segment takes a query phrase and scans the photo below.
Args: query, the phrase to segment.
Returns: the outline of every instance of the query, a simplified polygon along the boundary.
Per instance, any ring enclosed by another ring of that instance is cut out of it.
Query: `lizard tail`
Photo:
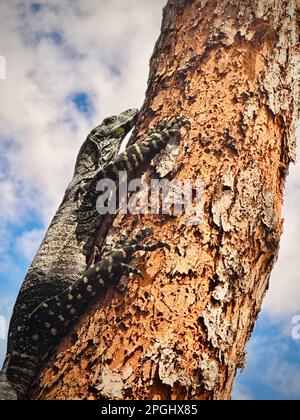
[[[24,353],[12,352],[12,354],[8,355],[0,373],[0,400],[22,400],[26,399],[27,393],[36,372],[37,358],[33,354],[29,355]]]
[[[18,400],[17,392],[16,391],[8,381],[6,377],[5,376],[1,376],[0,379],[0,401],[7,400]]]

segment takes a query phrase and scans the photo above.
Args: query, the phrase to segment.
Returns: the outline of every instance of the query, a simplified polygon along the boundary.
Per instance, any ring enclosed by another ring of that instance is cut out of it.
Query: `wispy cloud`
[[[6,61],[6,80],[0,80],[0,248],[0,314],[9,315],[19,284],[48,224],[58,206],[72,174],[74,163],[80,146],[89,131],[108,115],[120,112],[127,108],[138,107],[142,104],[148,73],[148,63],[160,29],[162,7],[167,0],[64,0],[43,0],[34,2],[18,0],[0,2],[0,54]],[[288,360],[290,343],[285,341],[285,348],[279,348],[279,342],[288,336],[291,315],[300,311],[300,264],[299,251],[300,225],[298,211],[300,204],[300,164],[291,169],[284,206],[285,228],[279,260],[272,276],[270,288],[264,304],[264,311],[280,330],[278,341],[272,342],[277,351],[262,368],[269,382],[274,382],[273,393],[283,386],[293,395],[298,391],[298,383],[293,381],[293,371],[299,375],[298,367],[285,361],[277,371],[276,366],[280,361],[280,353]],[[270,344],[254,339],[249,350],[249,365],[256,373],[264,350],[271,349]],[[256,399],[260,387],[253,382],[242,385],[236,391],[236,399]],[[290,379],[293,389],[288,388],[285,372]],[[255,379],[261,384],[266,379],[262,376]],[[263,337],[270,337],[270,331],[264,331]],[[0,352],[4,353],[4,344],[0,342]],[[258,353],[260,358],[253,360]]]
[[[292,364],[282,360],[278,357],[275,357],[269,364],[268,368],[265,373],[263,380],[266,384],[270,385],[279,393],[284,395],[288,399],[300,399],[300,365]]]
[[[281,327],[279,326],[266,316],[262,315],[258,321],[254,334],[248,345],[246,369],[238,375],[234,393],[235,399],[239,399],[244,396],[249,397],[255,396],[255,399],[300,399],[300,365],[299,361],[300,351],[300,342],[292,339],[291,334],[283,335]]]
[[[243,401],[254,400],[251,390],[246,386],[241,384],[240,386],[239,384],[234,387],[234,389],[232,399],[235,400],[241,400]]]
[[[157,0],[151,2],[136,0],[129,2],[114,0],[110,2],[98,1],[43,1],[35,3],[15,1],[0,3],[1,31],[0,50],[7,60],[7,79],[1,83],[0,105],[2,110],[0,118],[1,142],[5,142],[1,155],[6,161],[7,176],[2,188],[6,196],[4,202],[11,213],[23,203],[26,207],[34,205],[45,223],[53,213],[71,176],[76,155],[82,142],[89,130],[107,115],[119,112],[129,107],[137,107],[142,103],[148,70],[147,65],[158,32],[163,1]],[[37,198],[26,202],[29,191]]]
[[[291,166],[286,189],[285,195],[283,212],[284,222],[284,233],[282,237],[279,258],[271,277],[270,288],[267,294],[263,307],[264,311],[276,318],[284,317],[285,319],[289,318],[292,314],[300,313],[300,255],[299,251],[300,247],[300,220],[299,216],[300,202],[300,152],[298,147],[298,156],[297,165]],[[300,127],[298,130],[298,144],[300,137]]]
[[[17,252],[29,261],[33,258],[38,248],[38,246],[41,242],[43,238],[44,234],[44,230],[42,229],[34,229],[30,231],[26,231],[17,238],[16,247]]]

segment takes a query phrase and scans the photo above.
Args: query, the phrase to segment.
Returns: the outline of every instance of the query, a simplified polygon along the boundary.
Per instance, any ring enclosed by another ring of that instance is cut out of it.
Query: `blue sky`
[[[0,4],[0,55],[6,59],[6,79],[0,81],[0,315],[8,319],[19,287],[37,248],[71,178],[75,159],[80,146],[89,131],[105,117],[142,104],[148,75],[148,63],[160,30],[162,0],[112,0],[108,2],[101,0],[45,0],[37,2],[14,0],[3,0]],[[292,338],[292,317],[300,313],[299,255],[300,235],[299,209],[300,201],[300,163],[291,169],[285,197],[284,215],[286,220],[279,259],[272,276],[270,289],[264,303],[262,312],[247,348],[248,354],[246,367],[238,376],[234,390],[234,399],[300,399],[300,341]],[[3,359],[6,344],[0,333],[0,359]]]

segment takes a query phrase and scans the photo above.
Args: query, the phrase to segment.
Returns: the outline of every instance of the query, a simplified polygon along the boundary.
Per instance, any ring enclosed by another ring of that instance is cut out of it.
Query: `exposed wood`
[[[164,240],[171,245],[171,252],[163,250],[138,258],[136,264],[144,273],[144,279],[132,278],[124,292],[111,288],[88,312],[77,328],[77,338],[73,344],[70,337],[62,343],[56,355],[43,370],[33,391],[33,397],[41,399],[127,399],[230,399],[236,369],[243,367],[245,359],[244,349],[252,331],[269,283],[270,272],[277,258],[282,227],[281,211],[284,185],[289,163],[295,159],[295,126],[299,113],[299,12],[295,0],[219,0],[169,0],[165,9],[161,34],[152,57],[148,89],[134,140],[143,137],[148,127],[164,117],[182,114],[189,118],[193,129],[179,142],[171,144],[159,162],[155,161],[145,179],[149,180],[149,174],[180,179],[200,179],[203,185],[203,218],[197,226],[186,225],[186,217],[142,216],[119,216],[110,232],[110,240],[114,240],[122,230],[131,232],[136,224],[153,227],[152,240]]]

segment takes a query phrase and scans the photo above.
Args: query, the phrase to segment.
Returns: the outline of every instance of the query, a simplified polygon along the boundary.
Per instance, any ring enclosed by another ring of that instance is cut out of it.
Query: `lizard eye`
[[[113,122],[114,124],[115,118],[113,117],[108,117],[103,120],[103,124],[108,125],[112,124]]]

